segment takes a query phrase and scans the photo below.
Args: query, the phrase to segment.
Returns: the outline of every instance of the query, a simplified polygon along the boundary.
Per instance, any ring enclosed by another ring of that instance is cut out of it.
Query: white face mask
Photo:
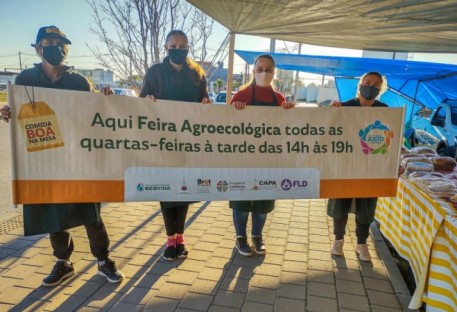
[[[265,87],[270,86],[271,83],[273,79],[274,75],[273,73],[262,72],[260,73],[255,73],[255,79],[256,85],[257,85],[261,87]]]

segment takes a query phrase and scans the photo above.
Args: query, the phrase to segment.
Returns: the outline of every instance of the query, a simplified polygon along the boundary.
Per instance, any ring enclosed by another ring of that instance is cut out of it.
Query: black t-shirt
[[[341,106],[348,107],[361,106],[358,98],[355,98],[350,100],[340,103],[343,105]],[[384,103],[377,100],[375,100],[373,105],[371,106],[374,107],[388,107],[388,105]]]
[[[23,71],[16,77],[15,82],[16,85],[22,85],[40,87],[57,89],[61,89],[81,91],[87,91],[94,92],[92,85],[89,80],[80,74],[74,71],[69,67],[65,66],[64,71],[58,81],[52,82],[46,77],[42,69],[41,63],[38,64],[35,64],[35,67],[28,69]]]

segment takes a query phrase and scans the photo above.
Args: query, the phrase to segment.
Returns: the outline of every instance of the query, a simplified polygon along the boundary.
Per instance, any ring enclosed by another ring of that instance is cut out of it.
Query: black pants
[[[172,236],[176,234],[183,234],[184,232],[185,223],[189,205],[183,205],[181,206],[171,207],[167,208],[161,207],[161,210],[163,217],[165,225],[167,236]]]
[[[104,260],[108,257],[109,251],[108,249],[110,242],[105,226],[102,219],[97,223],[92,223],[84,224],[87,234],[89,241],[91,253],[100,261]],[[50,239],[53,250],[53,254],[59,259],[69,259],[74,249],[73,240],[72,240],[70,232],[66,231],[50,233]]]
[[[340,240],[344,238],[345,232],[346,227],[348,219],[348,218],[347,214],[345,218],[338,219],[334,218],[333,220],[334,230],[335,240]],[[366,244],[367,239],[369,235],[369,231],[370,225],[366,225],[359,222],[358,222],[356,218],[356,230],[357,244]]]

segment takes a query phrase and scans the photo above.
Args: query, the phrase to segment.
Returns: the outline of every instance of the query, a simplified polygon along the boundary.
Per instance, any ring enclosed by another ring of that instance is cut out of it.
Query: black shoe
[[[247,237],[237,237],[236,241],[235,246],[239,253],[244,256],[252,256],[253,253],[252,252],[251,248],[248,243],[247,241]]]
[[[185,244],[177,244],[176,247],[176,256],[179,258],[186,258],[188,255],[188,251]]]
[[[262,255],[266,254],[266,250],[265,246],[263,242],[262,236],[253,236],[252,238],[252,242],[254,246],[255,250],[257,254]]]
[[[171,245],[167,247],[166,248],[164,252],[163,257],[163,258],[167,260],[168,261],[174,261],[176,258],[177,253],[176,248],[175,246]]]
[[[68,263],[65,261],[57,261],[49,276],[43,279],[42,285],[45,286],[54,286],[58,285],[64,280],[74,275],[75,271],[72,262]]]
[[[119,270],[117,268],[114,261],[108,258],[104,259],[106,260],[100,261],[99,260],[98,267],[98,275],[106,277],[109,282],[112,283],[117,283],[121,282],[124,278],[124,274]]]

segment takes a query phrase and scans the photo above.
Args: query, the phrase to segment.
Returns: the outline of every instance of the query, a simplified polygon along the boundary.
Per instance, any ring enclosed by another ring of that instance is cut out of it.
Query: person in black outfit
[[[368,72],[362,76],[359,82],[356,98],[350,100],[345,102],[335,101],[330,106],[337,107],[361,106],[364,107],[388,107],[388,105],[375,99],[387,88],[387,80],[379,72]],[[356,230],[357,243],[356,252],[360,260],[365,261],[371,261],[371,256],[366,243],[369,235],[369,229],[370,225],[374,220],[375,210],[377,202],[377,198],[355,198]],[[331,252],[334,255],[342,256],[343,252],[344,236],[349,213],[353,199],[328,199],[327,214],[333,218],[334,231],[335,239],[332,245]]]
[[[25,236],[45,233],[49,233],[54,256],[58,259],[51,273],[43,281],[42,286],[55,286],[76,273],[70,258],[74,248],[73,241],[70,233],[67,229],[81,225],[85,226],[89,241],[91,253],[98,259],[98,274],[106,277],[109,282],[114,283],[121,282],[124,277],[123,273],[117,269],[114,261],[109,258],[109,248],[110,241],[103,221],[100,214],[101,203],[69,203],[65,204],[23,204],[24,230]],[[93,88],[90,82],[84,77],[63,64],[68,53],[70,42],[64,33],[55,26],[47,26],[39,29],[34,47],[42,62],[29,69],[23,71],[15,78],[15,84],[19,85],[93,92]],[[11,116],[9,108],[6,104],[1,110],[1,119],[8,122]],[[104,94],[109,94],[110,90],[104,89]]]
[[[207,84],[205,74],[201,67],[187,56],[189,47],[187,35],[182,30],[172,30],[166,37],[165,49],[169,55],[163,59],[162,63],[155,64],[148,69],[145,76],[140,97],[150,98],[154,101],[157,99],[172,100],[190,102],[200,102],[204,104],[211,103],[207,91]],[[166,231],[168,237],[163,257],[168,261],[172,261],[177,258],[186,258],[188,254],[184,238],[184,228],[189,202],[161,202],[160,205],[165,225]]]

